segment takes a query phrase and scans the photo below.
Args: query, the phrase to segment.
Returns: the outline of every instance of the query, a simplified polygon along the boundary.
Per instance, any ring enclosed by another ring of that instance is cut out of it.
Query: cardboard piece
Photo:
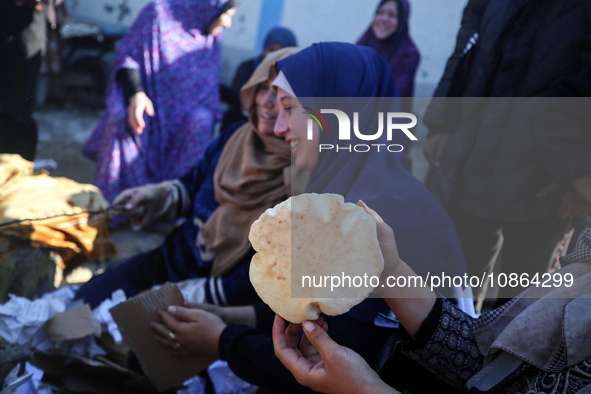
[[[103,348],[107,353],[108,357],[116,363],[122,366],[128,366],[128,354],[131,350],[128,344],[124,341],[120,344],[115,343],[115,342],[110,334],[103,332],[101,336],[97,338],[97,344]]]
[[[87,304],[85,304],[77,308],[54,315],[47,323],[47,329],[49,337],[52,341],[58,341],[80,339],[97,332],[93,322],[91,310]]]
[[[184,299],[177,286],[173,284],[167,283],[158,290],[136,296],[110,309],[112,316],[137,357],[145,373],[157,389],[161,391],[171,387],[181,387],[183,382],[207,368],[215,359],[211,357],[197,356],[187,356],[183,357],[173,356],[167,352],[167,348],[155,340],[155,333],[149,325],[151,321],[161,321],[157,311],[165,309],[170,305],[183,306]]]

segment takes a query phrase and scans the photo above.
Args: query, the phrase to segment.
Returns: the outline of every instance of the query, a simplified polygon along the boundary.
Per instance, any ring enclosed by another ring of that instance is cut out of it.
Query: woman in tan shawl
[[[248,280],[248,267],[252,253],[248,239],[249,226],[264,210],[275,205],[291,195],[291,158],[289,145],[272,134],[278,110],[275,94],[269,83],[269,71],[276,61],[296,52],[297,48],[287,48],[268,55],[241,91],[241,102],[248,111],[250,121],[240,127],[236,124],[228,126],[209,146],[201,162],[187,174],[179,179],[125,190],[112,202],[130,217],[134,228],[144,227],[156,222],[185,218],[185,222],[169,235],[163,245],[153,251],[138,256],[92,279],[78,291],[77,296],[95,307],[117,289],[122,288],[128,297],[162,283],[193,279],[181,287],[186,297],[193,301],[223,305],[253,302],[257,297]]]

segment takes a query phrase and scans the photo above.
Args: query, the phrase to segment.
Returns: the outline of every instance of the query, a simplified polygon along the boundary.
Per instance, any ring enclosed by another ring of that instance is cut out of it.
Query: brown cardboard
[[[103,348],[107,352],[108,358],[112,360],[116,363],[122,366],[127,367],[128,363],[128,354],[131,350],[128,344],[124,341],[120,344],[115,343],[115,342],[110,334],[104,331],[100,337],[96,338],[97,344]]]
[[[199,373],[215,360],[213,357],[194,356],[177,357],[169,354],[166,347],[155,340],[155,333],[149,325],[151,321],[161,321],[157,311],[164,309],[171,305],[182,306],[184,301],[183,297],[176,285],[167,283],[158,290],[136,296],[110,309],[110,313],[140,362],[145,373],[158,390],[162,391],[170,387],[181,386],[183,382]]]
[[[91,311],[88,305],[85,304],[77,308],[54,315],[47,323],[47,329],[49,337],[52,341],[57,341],[70,340],[82,338],[95,333],[96,329],[92,319]]]

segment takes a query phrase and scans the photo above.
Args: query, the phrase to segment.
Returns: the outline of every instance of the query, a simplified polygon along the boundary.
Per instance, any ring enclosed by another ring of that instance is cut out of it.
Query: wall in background
[[[243,60],[259,53],[265,36],[269,29],[277,25],[281,25],[292,29],[296,35],[300,46],[306,46],[319,41],[334,41],[355,42],[370,24],[379,0],[289,0],[243,0],[233,21],[233,27],[224,33],[222,75],[225,82],[230,80],[237,65]],[[447,59],[452,52],[462,13],[467,0],[411,0],[411,17],[410,26],[411,34],[421,53],[422,59],[416,80],[416,96],[431,96],[442,73]]]

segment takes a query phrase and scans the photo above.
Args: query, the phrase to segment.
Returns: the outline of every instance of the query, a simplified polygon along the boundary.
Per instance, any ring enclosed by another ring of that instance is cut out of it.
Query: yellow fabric
[[[46,174],[21,175],[14,175],[0,186],[0,256],[7,256],[22,240],[30,241],[32,245],[51,248],[62,257],[65,267],[71,267],[87,259],[96,259],[100,260],[114,256],[117,251],[108,232],[109,213],[104,211],[110,206],[95,186],[78,183],[66,178],[53,178]]]
[[[0,185],[1,185],[14,176],[21,174],[32,174],[34,165],[34,163],[23,158],[17,154],[0,154]]]

